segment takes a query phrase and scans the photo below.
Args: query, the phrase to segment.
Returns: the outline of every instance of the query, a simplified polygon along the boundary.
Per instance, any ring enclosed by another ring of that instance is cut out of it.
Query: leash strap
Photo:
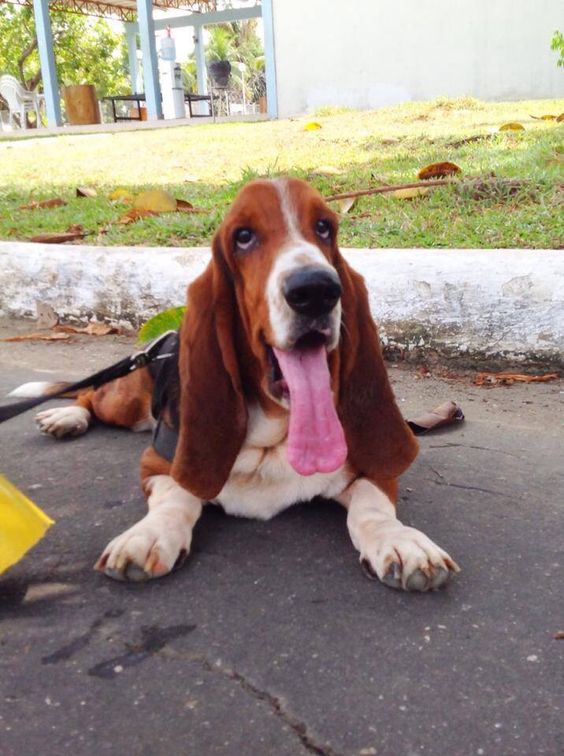
[[[141,350],[98,372],[72,384],[67,384],[59,390],[39,397],[35,397],[0,407],[0,424],[41,404],[66,394],[89,388],[97,388],[109,382],[125,376],[138,369],[151,364],[156,360],[165,359],[173,355],[171,353],[159,353],[164,342],[172,334],[176,331],[168,331],[158,337]]]

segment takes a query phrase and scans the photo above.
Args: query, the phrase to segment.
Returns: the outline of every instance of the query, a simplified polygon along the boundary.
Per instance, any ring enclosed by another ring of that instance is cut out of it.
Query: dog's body
[[[189,552],[193,528],[206,501],[216,502],[230,514],[268,519],[292,504],[318,496],[335,499],[348,509],[347,526],[365,570],[392,587],[426,591],[443,585],[458,568],[453,560],[421,532],[401,524],[395,514],[397,479],[417,455],[417,444],[397,408],[389,385],[363,281],[344,261],[336,245],[337,219],[318,194],[300,180],[254,181],[241,191],[213,240],[213,258],[205,272],[189,287],[187,312],[180,333],[177,386],[172,385],[160,419],[179,434],[175,454],[171,462],[149,447],[141,459],[141,477],[149,508],[147,516],[109,543],[95,566],[113,578],[138,580],[162,576],[172,570]],[[141,431],[155,424],[151,414],[153,379],[147,367],[97,390],[81,393],[73,406],[41,411],[37,419],[42,431],[57,436],[84,433],[92,419]]]

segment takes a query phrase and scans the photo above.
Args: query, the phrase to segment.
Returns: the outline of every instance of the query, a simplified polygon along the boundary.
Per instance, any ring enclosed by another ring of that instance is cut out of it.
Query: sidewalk
[[[92,565],[107,541],[143,515],[145,506],[138,485],[138,460],[149,437],[102,427],[72,441],[57,442],[36,433],[31,412],[0,427],[1,471],[58,521],[36,548],[0,580],[0,750],[3,756],[72,753],[76,756],[190,754],[226,756],[479,756],[557,756],[564,748],[561,674],[564,642],[553,637],[564,629],[562,563],[562,383],[490,388],[473,387],[469,380],[419,379],[413,369],[389,368],[403,415],[412,416],[450,397],[461,403],[468,419],[462,426],[422,438],[420,457],[401,481],[400,517],[423,530],[458,560],[463,571],[445,591],[427,595],[401,594],[364,578],[346,530],[344,510],[329,501],[294,507],[268,523],[235,518],[208,507],[195,532],[192,555],[181,571],[145,586],[115,583],[92,571]],[[24,381],[76,377],[131,352],[133,340],[125,337],[73,338],[72,343],[0,343],[0,395]],[[17,325],[9,321],[0,333],[8,336]]]
[[[380,326],[380,332],[388,353],[429,361],[435,355],[470,366],[478,360],[484,367],[509,362],[560,370],[564,367],[564,252],[556,250],[484,250],[352,249],[343,251],[349,263],[364,275],[368,285],[372,311]],[[51,304],[61,316],[100,317],[127,321],[136,325],[162,309],[184,303],[187,284],[202,272],[210,256],[207,248],[109,248],[0,242],[0,314],[20,316],[34,313],[36,299]]]

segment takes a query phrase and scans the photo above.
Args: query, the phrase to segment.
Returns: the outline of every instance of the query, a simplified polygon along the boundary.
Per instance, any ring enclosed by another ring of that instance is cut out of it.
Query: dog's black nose
[[[341,286],[337,273],[330,269],[313,266],[307,266],[297,270],[289,275],[284,282],[283,289],[284,296],[289,306],[297,313],[312,317],[324,315],[331,311],[337,303],[341,295]]]

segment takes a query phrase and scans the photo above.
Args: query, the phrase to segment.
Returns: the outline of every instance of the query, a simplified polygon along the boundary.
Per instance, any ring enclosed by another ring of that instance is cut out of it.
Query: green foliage
[[[88,83],[96,85],[98,96],[123,93],[129,91],[126,64],[127,57],[126,46],[123,36],[114,32],[105,20],[91,18],[78,14],[50,11],[58,76],[61,85]],[[0,73],[9,73],[17,77],[26,88],[32,90],[41,90],[41,75],[33,12],[30,6],[20,6],[0,2]]]
[[[141,327],[138,338],[140,343],[143,343],[151,341],[167,331],[179,329],[185,312],[185,306],[178,306],[159,313],[155,316],[151,318]]]
[[[557,61],[557,65],[564,68],[564,34],[559,31],[555,31],[551,41],[551,49],[555,51],[560,55]]]

